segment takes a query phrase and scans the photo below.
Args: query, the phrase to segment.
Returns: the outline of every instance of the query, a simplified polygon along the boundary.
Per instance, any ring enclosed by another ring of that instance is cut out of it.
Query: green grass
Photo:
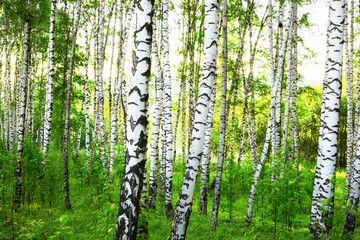
[[[70,161],[70,189],[72,208],[69,212],[64,210],[62,183],[62,167],[61,158],[58,154],[50,153],[46,172],[47,176],[42,180],[36,179],[38,169],[36,167],[40,160],[35,161],[30,165],[24,165],[24,202],[19,212],[15,213],[12,209],[12,195],[14,191],[13,157],[9,156],[1,169],[0,190],[0,239],[113,239],[114,230],[117,213],[122,172],[121,155],[114,161],[118,168],[115,174],[113,186],[109,187],[106,180],[102,176],[99,160],[94,163],[94,171],[89,183],[86,179],[85,160],[83,151],[77,165]],[[187,230],[187,239],[201,240],[218,239],[275,239],[275,227],[271,196],[279,196],[279,209],[276,227],[276,239],[312,239],[308,229],[313,175],[314,170],[312,165],[302,165],[300,169],[301,205],[297,205],[296,181],[290,173],[284,177],[287,185],[280,183],[275,194],[269,184],[270,168],[266,167],[258,186],[253,221],[250,227],[244,227],[247,205],[247,200],[252,179],[252,169],[250,163],[245,162],[240,168],[235,167],[233,172],[228,172],[228,161],[224,169],[220,209],[217,229],[212,233],[209,229],[210,225],[213,190],[209,189],[208,215],[199,214],[199,181],[196,188],[193,207],[189,226]],[[166,220],[164,204],[158,194],[156,210],[149,210],[140,216],[148,222],[149,235],[147,239],[156,240],[163,240],[168,238],[171,227],[171,221]],[[343,170],[338,170],[336,181],[335,204],[333,228],[331,239],[340,239],[343,229],[346,211],[344,202],[345,186],[345,174]],[[178,161],[174,168],[174,177],[173,204],[175,206],[185,167]],[[210,184],[215,178],[216,162],[211,164]],[[290,214],[291,226],[286,223],[286,213]],[[360,232],[356,230],[353,239],[360,239]],[[229,176],[233,176],[232,190],[230,190]],[[229,209],[233,209],[231,219],[229,215]],[[284,193],[284,186],[287,186],[288,193]],[[146,238],[141,236],[137,239]]]

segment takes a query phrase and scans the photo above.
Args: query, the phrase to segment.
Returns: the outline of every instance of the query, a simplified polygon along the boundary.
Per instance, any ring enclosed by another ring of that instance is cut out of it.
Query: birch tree
[[[213,87],[210,106],[207,118],[207,122],[204,143],[204,148],[201,160],[201,173],[200,196],[200,204],[199,209],[201,213],[206,214],[207,214],[207,185],[209,181],[210,170],[211,150],[211,137],[213,126],[213,119],[215,107],[216,93],[216,82]]]
[[[203,150],[205,128],[212,88],[215,82],[215,77],[217,50],[217,40],[218,6],[216,0],[205,0],[205,31],[204,54],[204,67],[202,80],[200,84],[199,95],[197,102],[195,114],[194,123],[188,157],[185,171],[174,216],[173,222],[171,230],[170,239],[185,239],[186,235],[186,230],[189,223],[195,186],[195,182],[198,172],[201,157]]]
[[[14,202],[14,208],[16,212],[19,209],[21,201],[22,195],[22,160],[24,139],[25,125],[24,127],[25,122],[26,106],[26,84],[28,76],[28,63],[29,51],[31,28],[31,20],[30,15],[27,15],[25,21],[24,30],[23,49],[22,53],[21,74],[21,84],[19,90],[20,97],[19,116],[18,120],[17,145],[16,173],[16,180]],[[31,11],[30,10],[31,6],[29,2],[28,3],[27,10]]]
[[[221,115],[220,119],[221,123],[220,130],[219,151],[218,162],[215,183],[214,197],[212,209],[212,214],[210,228],[211,231],[215,230],[217,223],[220,201],[220,194],[222,175],[223,170],[224,154],[225,146],[226,124],[226,115],[225,111],[226,105],[227,78],[227,0],[224,0],[223,3],[222,21],[223,35],[223,47],[222,78],[222,83],[221,106]]]
[[[147,126],[148,122],[147,118],[148,90],[147,86],[150,75],[150,53],[152,34],[152,14],[153,2],[148,0],[140,0],[135,5],[135,34],[134,39],[135,45],[135,49],[133,53],[133,76],[129,94],[129,101],[127,129],[127,139],[125,159],[125,166],[120,195],[120,199],[118,216],[116,221],[115,234],[114,239],[136,239],[140,197],[142,188],[146,158],[147,132]]]
[[[164,128],[166,139],[165,159],[166,163],[165,184],[165,204],[167,220],[171,218],[173,214],[172,199],[172,176],[173,172],[172,145],[173,138],[172,133],[172,121],[171,88],[171,77],[170,73],[169,52],[169,29],[168,25],[169,5],[169,0],[165,0],[163,3],[163,43],[164,65],[164,90],[163,101],[164,105],[163,108]]]
[[[100,148],[101,154],[101,159],[104,175],[107,170],[106,170],[105,147],[104,148],[105,136],[104,111],[104,105],[103,82],[103,73],[104,49],[104,43],[103,45],[104,39],[104,4],[103,0],[100,0],[99,5],[100,3],[99,22],[99,34],[98,43],[99,51],[97,61],[97,68],[98,74],[97,72],[98,82],[98,97],[99,117],[100,144],[101,144]]]
[[[54,58],[55,36],[55,26],[56,10],[57,0],[51,0],[51,6],[50,25],[49,32],[48,55],[47,77],[46,88],[46,99],[45,108],[44,129],[43,150],[43,154],[46,156],[48,148],[51,131],[52,114],[53,98],[53,89],[54,67]]]
[[[319,142],[319,149],[322,145],[320,154],[317,160],[317,166],[319,166],[319,174],[315,175],[313,196],[312,200],[317,206],[310,219],[310,229],[315,238],[328,238],[331,227],[331,217],[333,210],[333,195],[335,175],[335,170],[337,147],[337,139],[339,123],[339,114],[341,90],[342,62],[342,52],[344,33],[343,34],[344,24],[344,0],[339,1],[331,0],[329,7],[329,23],[327,31],[327,42],[326,83],[326,88],[324,106],[324,112],[323,133],[322,142]],[[315,191],[316,184],[319,190]]]
[[[346,171],[347,169],[346,178],[346,192],[345,201],[347,200],[351,186],[352,173],[353,163],[353,146],[354,134],[355,130],[353,126],[353,44],[354,40],[353,27],[353,8],[354,2],[351,0],[352,6],[350,9],[350,15],[348,12],[347,1],[345,1],[345,20],[346,18],[344,29],[345,58],[346,64],[346,75],[347,83],[346,87],[347,97],[347,162]],[[348,35],[348,26],[350,22],[350,32]]]
[[[356,141],[355,156],[355,160],[353,164],[353,172],[351,176],[351,183],[348,200],[350,203],[350,205],[347,210],[345,226],[344,227],[344,233],[347,237],[351,237],[353,235],[355,228],[356,222],[356,218],[359,201],[360,178],[360,136],[358,133]],[[360,125],[357,125],[358,130],[356,131],[360,131],[359,130]]]
[[[109,168],[109,172],[112,173],[113,169],[113,159],[115,155],[115,150],[114,150],[116,135],[117,111],[119,99],[121,98],[121,91],[124,75],[125,54],[128,41],[129,30],[132,20],[133,11],[134,5],[132,1],[130,3],[130,8],[126,18],[127,22],[126,21],[126,26],[123,33],[125,38],[122,40],[120,36],[120,41],[118,49],[118,58],[116,66],[116,74],[115,78],[116,86],[115,90],[113,106],[110,129],[110,153]],[[121,121],[121,119],[118,120]]]
[[[292,8],[293,2],[291,2],[291,7],[289,8],[288,17],[285,28],[280,51],[278,59],[278,68],[276,76],[273,81],[271,92],[270,113],[268,118],[268,122],[264,145],[261,156],[255,170],[253,181],[251,188],[249,197],[248,201],[247,216],[245,222],[246,225],[250,225],[252,220],[254,199],[255,198],[256,188],[258,181],[267,153],[270,141],[270,137],[272,134],[273,139],[276,139],[274,135],[271,130],[274,122],[275,112],[275,103],[277,94],[278,86],[280,83],[281,71],[284,59],[285,50],[288,40],[289,31],[291,31],[292,21],[292,14],[291,10]],[[269,12],[269,36],[270,42],[269,46],[270,56],[270,65],[273,66],[272,57],[272,25],[271,21],[272,11],[272,4],[271,0],[269,0],[268,8]],[[270,69],[271,73],[271,77],[274,77],[272,67]]]
[[[81,0],[76,1],[76,13],[73,32],[72,35],[72,46],[71,46],[69,67],[67,79],[66,100],[65,124],[64,135],[64,144],[63,161],[64,183],[65,208],[67,210],[71,209],[69,189],[68,161],[69,157],[68,155],[69,149],[69,136],[71,108],[71,102],[72,82],[72,78],[74,63],[74,58],[76,43],[81,11]]]
[[[85,61],[84,65],[85,69],[85,140],[86,158],[87,156],[86,164],[86,168],[89,173],[90,167],[89,161],[90,155],[90,116],[89,109],[90,105],[89,100],[90,102],[89,89],[89,78],[88,74],[89,68],[89,58],[90,52],[89,45],[90,47],[89,38],[89,27],[88,0],[86,0],[84,9],[85,15],[84,19],[85,23],[85,57],[84,61]]]
[[[156,78],[156,99],[154,115],[153,120],[152,135],[150,147],[150,168],[149,185],[149,189],[148,204],[149,208],[155,208],[155,204],[157,192],[158,169],[159,167],[159,143],[160,125],[162,116],[162,112],[163,86],[163,80],[162,71],[159,59],[157,42],[155,32],[156,34],[156,25],[155,23],[153,29],[152,52],[152,66],[154,70]]]

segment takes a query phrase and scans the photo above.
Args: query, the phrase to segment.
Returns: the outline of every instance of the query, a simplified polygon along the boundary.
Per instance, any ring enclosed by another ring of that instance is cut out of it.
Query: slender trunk
[[[291,111],[290,140],[290,149],[288,159],[288,161],[292,161],[293,157],[296,152],[295,145],[296,137],[296,133],[297,125],[296,127],[297,119],[297,104],[296,106],[297,98],[297,36],[297,3],[295,3],[294,6],[294,15],[293,20],[294,18],[293,43],[293,47],[292,62],[291,64],[293,65],[292,70],[292,102]]]
[[[126,161],[120,195],[119,211],[116,223],[114,239],[136,239],[140,197],[143,181],[145,164],[146,163],[147,127],[148,122],[147,117],[148,93],[147,85],[150,75],[150,52],[152,32],[152,10],[153,6],[152,1],[146,0],[139,0],[135,6],[136,19],[135,24],[135,35],[134,37],[135,47],[133,59],[133,80],[129,93],[128,126],[126,150]]]
[[[168,24],[169,4],[169,0],[165,0],[163,3],[163,43],[164,65],[164,90],[163,101],[164,105],[163,109],[164,125],[164,129],[166,136],[166,155],[165,153],[166,161],[165,186],[165,203],[167,220],[168,219],[172,218],[173,213],[172,200],[172,179],[173,167],[172,150],[173,152],[172,143],[173,139],[172,126],[172,121],[171,88],[171,77],[170,73],[169,50],[169,29]]]
[[[99,30],[98,47],[99,47],[98,60],[97,58],[98,63],[97,68],[98,66],[98,97],[99,117],[100,145],[101,163],[102,161],[103,173],[105,174],[107,170],[105,154],[105,135],[104,112],[104,106],[103,83],[103,72],[104,50],[104,43],[103,45],[104,39],[104,4],[103,0],[100,0],[99,26]]]
[[[98,54],[98,36],[97,32],[98,28],[98,21],[97,12],[95,9],[94,16],[94,22],[95,22],[93,27],[94,41],[94,50],[93,48],[94,54],[94,66],[93,64],[94,72],[94,82],[93,103],[93,121],[92,142],[92,156],[94,159],[96,152],[97,136],[98,128],[97,130],[98,120],[98,107],[97,109],[98,103],[98,97],[97,99],[98,91],[98,73],[97,69],[98,69],[97,65],[98,65],[96,58]]]
[[[270,108],[270,112],[268,120],[268,125],[263,150],[255,171],[253,181],[251,188],[249,197],[248,202],[247,216],[245,222],[246,225],[250,225],[252,220],[254,199],[255,197],[257,183],[266,157],[270,141],[270,137],[272,133],[272,126],[274,122],[275,112],[275,108],[276,98],[278,86],[280,83],[281,69],[283,64],[285,51],[286,47],[286,44],[288,40],[288,35],[292,25],[292,21],[291,12],[287,15],[289,16],[285,28],[285,32],[283,36],[281,48],[279,53],[278,64],[278,70],[272,86]],[[270,53],[270,63],[272,67],[272,29],[271,22],[269,22],[269,26],[270,32],[269,30],[270,45],[269,49]],[[269,0],[269,21],[271,21],[272,11],[272,5],[271,0]],[[271,77],[273,77],[273,69],[271,66]],[[293,3],[291,1],[291,6]]]
[[[200,205],[199,209],[201,213],[206,214],[207,214],[207,189],[208,189],[207,185],[209,181],[211,153],[211,138],[213,122],[213,118],[215,106],[216,94],[216,82],[213,87],[212,92],[211,101],[208,114],[207,117],[206,129],[204,143],[204,148],[202,156],[201,165],[201,173],[200,196]]]
[[[222,23],[223,31],[223,47],[222,78],[222,83],[221,106],[221,114],[220,119],[221,123],[220,128],[219,153],[218,159],[218,163],[215,182],[214,198],[213,203],[212,210],[212,214],[210,228],[211,231],[214,231],[217,225],[217,223],[220,201],[220,196],[222,176],[223,169],[224,155],[225,146],[226,126],[227,122],[226,121],[226,115],[225,111],[226,105],[227,78],[227,4],[227,0],[223,0],[223,11],[222,15],[223,19]]]
[[[47,154],[50,137],[51,131],[52,114],[53,98],[53,89],[54,67],[54,57],[55,35],[55,28],[56,8],[57,0],[52,0],[51,4],[50,27],[49,32],[48,55],[47,77],[46,86],[46,98],[45,109],[44,128],[43,151],[44,156],[48,155]]]
[[[117,83],[115,95],[114,96],[114,100],[112,114],[112,119],[110,127],[111,127],[110,132],[110,153],[109,168],[109,172],[112,173],[113,169],[113,159],[115,155],[115,150],[114,150],[116,135],[117,112],[118,103],[121,93],[121,86],[122,80],[124,77],[124,72],[125,56],[128,39],[129,27],[130,27],[131,19],[133,12],[133,5],[134,4],[130,3],[131,9],[130,9],[128,14],[127,23],[124,35],[125,38],[123,42],[120,37],[118,52],[118,58],[117,62],[116,71],[115,82]]]
[[[13,139],[12,138],[12,124],[11,103],[11,57],[12,47],[13,45],[11,36],[9,33],[8,46],[8,50],[6,54],[6,66],[5,77],[7,80],[6,88],[7,100],[6,105],[6,109],[4,109],[4,113],[6,111],[8,127],[7,125],[6,127],[8,131],[7,134],[7,146],[10,151],[12,150]],[[9,27],[11,27],[11,23],[10,22]]]
[[[351,187],[352,172],[353,164],[353,144],[354,140],[353,117],[353,43],[354,39],[353,30],[353,12],[354,8],[353,7],[354,3],[351,0],[352,6],[350,10],[351,12],[349,15],[346,7],[345,6],[345,19],[347,19],[344,26],[345,52],[346,65],[347,93],[347,162],[346,171],[347,169],[346,178],[346,187],[345,200],[346,202],[349,195],[349,191]],[[347,26],[350,21],[350,34],[348,34],[348,28]],[[346,6],[348,5],[345,1]],[[346,16],[350,16],[350,18]]]
[[[71,105],[72,80],[73,68],[76,43],[78,28],[80,19],[81,5],[81,0],[76,1],[76,15],[72,37],[72,44],[71,48],[70,57],[69,67],[67,80],[66,99],[65,125],[64,134],[64,145],[63,160],[64,182],[65,209],[67,210],[71,209],[70,197],[69,192],[69,184],[68,165],[68,161],[69,139],[70,119]]]
[[[289,37],[287,53],[287,75],[285,103],[284,116],[283,132],[282,139],[282,150],[281,154],[284,159],[285,162],[286,160],[286,156],[285,156],[288,138],[289,117],[290,107],[290,93],[292,86],[291,87],[292,81],[292,71],[293,73],[292,66],[292,56],[291,58],[292,52],[292,36],[293,32],[291,27],[289,34]],[[293,8],[296,3],[293,3],[291,11],[293,16],[294,16],[294,12]],[[295,19],[296,18],[293,18],[293,23]]]
[[[89,163],[90,155],[90,124],[89,103],[89,78],[88,74],[89,68],[89,57],[90,51],[89,46],[90,48],[89,37],[89,23],[88,4],[88,0],[85,3],[85,9],[84,7],[85,15],[85,19],[84,17],[85,25],[85,57],[84,61],[85,71],[85,140],[86,158],[87,156],[86,163],[86,169],[88,173],[90,170],[90,161]]]
[[[111,52],[110,67],[110,75],[108,83],[108,87],[109,103],[109,128],[111,128],[112,116],[112,74],[113,70],[114,52],[115,40],[117,21],[117,15],[118,11],[116,9],[115,13],[115,17],[114,15],[115,20],[113,29],[112,42]],[[117,1],[115,1],[115,3],[113,6],[117,4]]]
[[[75,160],[76,159],[80,156],[79,155],[80,145],[81,141],[82,125],[83,121],[83,117],[84,101],[82,101],[80,115],[80,119],[79,128],[77,136],[76,154]]]
[[[156,102],[153,120],[152,135],[150,149],[150,166],[149,189],[148,204],[149,208],[155,208],[156,197],[157,193],[157,181],[158,177],[159,157],[159,140],[160,126],[162,115],[162,109],[163,87],[163,82],[162,71],[159,60],[158,53],[158,48],[156,38],[156,25],[154,24],[153,38],[152,45],[152,66],[154,70],[156,78]]]
[[[200,157],[202,156],[206,121],[209,108],[209,102],[211,98],[211,92],[216,78],[215,78],[217,47],[217,29],[218,18],[217,9],[217,0],[205,0],[205,23],[204,62],[203,78],[200,85],[199,96],[197,102],[194,120],[194,125],[189,150],[188,159],[181,188],[180,189],[179,198],[176,206],[175,215],[172,226],[170,237],[170,239],[185,239],[186,235],[186,230],[189,223],[195,186],[196,179],[200,162]]]
[[[21,84],[19,89],[20,97],[20,103],[18,123],[18,130],[17,134],[18,142],[17,150],[16,169],[16,181],[14,201],[14,208],[16,212],[19,209],[21,201],[22,195],[22,159],[24,139],[24,129],[26,109],[26,85],[28,74],[28,57],[30,48],[29,47],[30,43],[31,25],[31,20],[29,15],[25,22],[24,32],[25,32],[23,43],[22,61],[21,68]],[[30,10],[30,4],[28,1],[28,10]]]

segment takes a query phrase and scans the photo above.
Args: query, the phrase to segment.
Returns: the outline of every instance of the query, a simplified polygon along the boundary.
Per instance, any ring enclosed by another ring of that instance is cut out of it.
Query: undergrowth
[[[10,155],[4,151],[1,152],[0,179],[0,239],[113,239],[115,223],[117,217],[120,187],[123,170],[123,160],[124,148],[118,147],[114,165],[117,166],[111,185],[108,177],[103,176],[100,160],[96,157],[91,164],[93,168],[89,175],[86,170],[86,159],[84,149],[80,153],[80,157],[75,161],[70,161],[69,169],[70,175],[70,197],[72,205],[72,209],[68,211],[64,210],[62,175],[62,159],[56,148],[50,148],[48,156],[45,160],[45,169],[41,165],[42,156],[35,145],[27,142],[24,149],[23,180],[23,194],[22,205],[18,212],[13,211],[12,203],[15,185],[15,155]],[[253,221],[249,228],[244,225],[246,214],[248,198],[253,176],[251,161],[244,160],[241,166],[227,159],[224,169],[219,217],[217,227],[214,232],[209,232],[213,192],[211,184],[215,179],[216,161],[211,164],[210,180],[208,186],[208,215],[199,214],[199,183],[197,183],[190,222],[187,232],[187,239],[203,240],[216,239],[312,239],[308,228],[314,170],[314,166],[304,161],[299,162],[299,171],[297,175],[293,162],[281,166],[279,173],[283,173],[274,184],[270,179],[273,170],[268,163],[263,170],[259,182],[255,201]],[[149,236],[141,236],[137,239],[163,240],[168,238],[172,223],[166,219],[163,199],[158,191],[156,210],[143,211],[141,219],[148,221]],[[346,211],[344,201],[345,175],[343,170],[338,170],[336,180],[335,203],[333,226],[331,239],[340,239],[344,224]],[[185,167],[182,163],[181,159],[175,163],[173,182],[173,206],[175,207]],[[356,229],[353,239],[360,239],[360,232]],[[276,210],[273,206],[276,201]]]

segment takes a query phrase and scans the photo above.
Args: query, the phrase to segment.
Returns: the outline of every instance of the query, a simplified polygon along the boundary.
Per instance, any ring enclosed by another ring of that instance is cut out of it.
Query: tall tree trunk
[[[217,0],[205,0],[205,32],[204,55],[205,53],[203,76],[200,86],[196,108],[193,128],[187,163],[182,184],[179,195],[180,196],[177,203],[170,236],[170,239],[185,239],[187,226],[188,226],[190,217],[195,186],[196,179],[200,162],[200,158],[203,152],[204,136],[207,116],[209,108],[209,102],[211,98],[211,94],[212,88],[216,80],[215,76],[217,52],[217,29],[218,18],[217,9]]]
[[[98,51],[98,33],[97,35],[99,21],[98,20],[98,14],[95,8],[94,13],[94,24],[93,28],[94,40],[94,49],[93,47],[94,55],[94,61],[93,65],[94,73],[94,82],[93,103],[93,121],[92,142],[92,155],[93,159],[96,153],[97,135],[98,130],[97,125],[98,127],[98,107],[97,109],[98,103],[98,97],[97,99],[98,91],[98,69],[97,65],[98,65],[97,61]]]
[[[215,183],[214,197],[212,209],[212,214],[210,228],[211,231],[215,230],[217,223],[220,201],[220,197],[222,174],[223,170],[224,154],[225,147],[226,127],[226,117],[225,113],[226,103],[227,79],[227,4],[227,0],[223,0],[223,10],[222,14],[223,22],[222,20],[223,34],[223,47],[222,78],[222,83],[221,106],[221,119],[219,147],[218,165],[217,168]]]
[[[145,164],[146,163],[147,127],[148,122],[147,118],[148,92],[147,84],[150,76],[150,53],[152,34],[152,14],[153,2],[148,0],[139,0],[135,6],[136,19],[135,26],[135,35],[134,37],[135,47],[133,59],[133,81],[129,93],[128,126],[126,150],[126,161],[120,195],[119,211],[116,223],[114,239],[136,239],[140,197],[143,181]]]
[[[49,32],[48,55],[47,77],[46,86],[46,98],[45,109],[44,128],[43,151],[44,156],[48,155],[47,154],[49,142],[51,131],[52,113],[53,99],[53,89],[54,67],[54,57],[55,35],[55,26],[56,10],[57,0],[52,0],[51,4],[50,27]],[[45,162],[42,163],[45,164]]]
[[[310,222],[311,231],[315,238],[328,238],[332,223],[330,218],[333,210],[333,192],[335,185],[335,169],[337,150],[337,141],[339,121],[339,113],[341,92],[342,56],[344,20],[344,0],[339,1],[331,0],[329,8],[329,18],[327,46],[327,59],[326,76],[327,88],[326,92],[324,113],[323,132],[322,142],[319,142],[319,149],[321,147],[320,157],[318,157],[319,170],[319,174],[315,176],[314,184],[313,203],[315,202],[317,207],[311,217]],[[318,185],[317,193],[315,190],[316,185]]]
[[[215,106],[216,94],[216,81],[215,83],[212,90],[211,101],[208,114],[207,117],[206,129],[204,143],[204,148],[201,161],[201,173],[200,196],[200,204],[199,209],[201,213],[206,214],[207,214],[207,193],[210,171],[211,149],[211,138],[213,123],[213,118]]]
[[[112,115],[112,122],[110,126],[111,127],[110,132],[110,155],[109,168],[109,172],[112,173],[113,169],[113,159],[115,155],[114,147],[115,145],[116,134],[117,112],[118,103],[121,96],[121,89],[124,76],[124,69],[126,49],[127,45],[130,25],[133,12],[133,2],[130,3],[131,8],[128,13],[126,27],[124,31],[124,40],[120,39],[118,51],[118,58],[117,62],[116,71],[115,81],[117,84],[115,91],[113,106]],[[121,121],[121,119],[118,120]]]
[[[7,147],[11,152],[13,143],[12,134],[12,124],[11,103],[11,55],[13,43],[12,42],[11,34],[9,34],[8,44],[8,47],[6,55],[6,65],[5,78],[7,81],[6,87],[7,101],[4,107],[5,107],[4,112],[6,112],[7,118],[7,127],[6,125],[7,133]],[[9,23],[9,28],[11,27],[11,23]]]
[[[268,125],[263,150],[255,171],[253,181],[251,188],[249,197],[248,202],[247,216],[245,222],[246,225],[250,225],[252,220],[254,199],[255,197],[257,183],[266,157],[270,141],[271,131],[274,122],[275,112],[275,106],[278,87],[280,83],[281,70],[283,64],[285,51],[288,40],[288,35],[292,25],[292,14],[290,10],[285,28],[285,32],[283,36],[281,48],[279,53],[278,62],[278,70],[275,78],[272,85],[270,108],[270,112],[268,120]],[[269,48],[270,54],[270,65],[273,66],[272,63],[272,24],[269,22],[269,34],[270,44]],[[269,12],[269,21],[272,19],[272,5],[271,0],[269,0],[269,4],[268,8]],[[271,66],[271,77],[273,77],[273,69]],[[293,3],[291,1],[291,6]]]
[[[19,89],[20,97],[20,103],[18,123],[18,130],[17,134],[18,138],[17,154],[16,167],[16,181],[14,201],[14,208],[16,212],[19,209],[21,201],[22,195],[22,159],[24,139],[24,130],[25,130],[24,126],[25,122],[26,106],[26,84],[28,76],[28,58],[30,47],[31,20],[29,15],[25,20],[24,34],[23,45],[22,59],[21,70],[21,84]],[[30,10],[30,2],[28,2],[28,10]]]
[[[117,21],[117,13],[118,13],[117,9],[116,9],[114,17],[115,19],[113,28],[112,39],[111,55],[110,62],[110,74],[108,84],[109,106],[109,128],[111,128],[112,114],[112,74],[113,70],[114,52],[115,40]],[[113,3],[112,12],[113,10],[113,8],[117,6],[117,0],[115,0],[115,3]],[[110,27],[110,21],[109,23],[108,30]],[[106,49],[106,44],[105,47]]]
[[[72,37],[72,45],[71,47],[69,67],[67,80],[66,99],[65,125],[64,134],[64,144],[63,161],[64,183],[65,208],[67,210],[71,209],[70,197],[69,192],[69,180],[68,169],[68,165],[69,139],[70,120],[71,108],[71,101],[72,83],[72,79],[74,60],[75,51],[77,35],[80,18],[81,8],[81,0],[76,1],[76,15],[75,19],[73,32]]]
[[[148,206],[154,210],[155,206],[157,192],[158,169],[159,167],[159,141],[160,125],[162,116],[162,112],[163,86],[163,80],[162,71],[159,59],[158,52],[158,48],[156,38],[156,24],[154,24],[153,32],[152,49],[152,66],[154,70],[156,78],[156,102],[153,120],[152,135],[150,147],[150,166],[149,187]]]
[[[168,25],[169,5],[169,0],[165,0],[163,3],[163,36],[164,70],[164,90],[163,101],[164,105],[163,109],[164,125],[164,131],[166,131],[166,156],[165,154],[166,159],[165,190],[165,202],[167,220],[168,219],[172,218],[173,213],[172,200],[172,176],[173,172],[172,145],[173,138],[172,127],[172,116],[171,93],[171,77],[170,73],[169,50],[169,29]]]
[[[292,66],[292,36],[293,32],[291,27],[289,33],[289,37],[287,53],[287,77],[285,99],[284,120],[283,126],[282,145],[282,151],[281,153],[283,158],[286,159],[285,155],[286,151],[287,144],[288,138],[289,116],[290,108],[290,94],[292,86],[291,87],[292,81],[292,71],[293,73]],[[293,8],[296,3],[293,3],[291,11],[292,15],[294,18],[294,12]],[[293,18],[293,23],[295,19]]]
[[[90,98],[89,93],[89,78],[88,74],[89,68],[89,59],[90,51],[89,46],[90,48],[89,37],[89,17],[90,17],[88,13],[88,0],[86,0],[85,5],[84,12],[85,10],[85,19],[84,17],[85,25],[85,60],[84,58],[85,64],[84,62],[85,70],[85,140],[86,158],[87,156],[86,163],[86,169],[88,173],[90,170],[90,161],[89,163],[90,155],[90,124],[89,103]]]
[[[82,128],[83,120],[83,113],[84,105],[84,101],[82,101],[80,115],[80,119],[79,128],[77,136],[76,153],[75,158],[76,156],[76,160],[79,156],[79,154],[81,139]]]
[[[293,65],[292,70],[292,99],[290,127],[290,149],[288,159],[290,161],[292,161],[294,155],[297,151],[295,147],[296,136],[297,126],[296,127],[297,119],[297,104],[296,106],[297,100],[297,36],[298,38],[297,31],[297,3],[295,3],[294,6],[294,15],[293,20],[294,18],[293,44],[292,65]]]
[[[354,140],[353,113],[353,44],[354,40],[353,29],[353,12],[354,8],[353,7],[354,4],[352,0],[352,8],[350,9],[351,13],[347,15],[349,9],[345,6],[345,19],[346,19],[344,28],[345,58],[346,63],[347,95],[347,162],[346,171],[347,169],[346,178],[346,187],[345,200],[346,202],[349,195],[349,191],[351,187],[352,172],[353,164],[353,144]],[[348,27],[346,26],[350,23],[350,34],[348,34]],[[347,7],[347,3],[345,0],[345,4]],[[350,18],[346,16],[350,16]]]
[[[99,116],[100,120],[99,122],[100,144],[100,148],[101,160],[104,174],[106,173],[107,169],[106,165],[105,150],[105,135],[104,112],[104,105],[103,82],[103,72],[104,50],[104,43],[103,45],[104,39],[104,4],[103,0],[100,0],[99,27],[99,32],[98,45],[99,49],[98,58],[98,66],[97,64],[98,70],[98,98]]]

